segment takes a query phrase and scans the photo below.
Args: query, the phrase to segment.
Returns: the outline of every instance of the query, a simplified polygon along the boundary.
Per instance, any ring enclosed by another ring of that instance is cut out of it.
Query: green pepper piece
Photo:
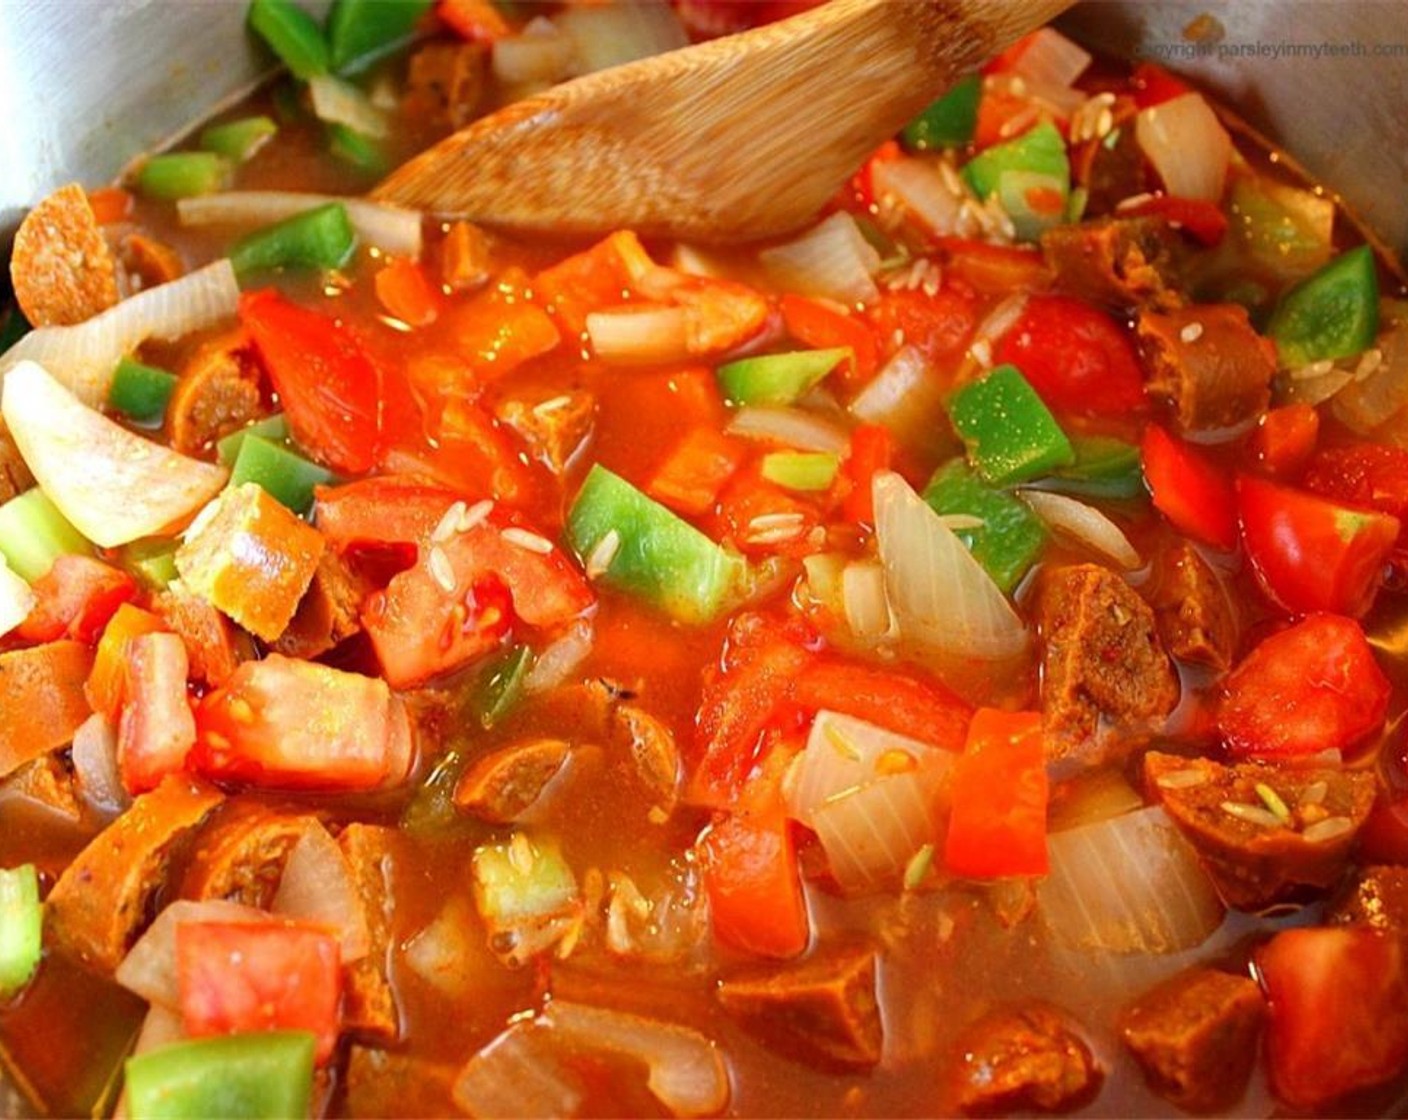
[[[922,151],[963,146],[973,141],[982,89],[982,75],[974,74],[961,79],[943,96],[934,102],[904,128],[901,134],[902,144],[910,151]]]
[[[35,487],[0,506],[0,553],[12,571],[31,584],[46,574],[61,554],[91,555],[93,547],[69,522],[40,488]]]
[[[242,442],[230,476],[230,486],[238,486],[248,482],[255,482],[274,498],[296,514],[304,515],[313,507],[314,487],[334,481],[333,473],[278,444],[260,436],[247,434]]]
[[[968,458],[985,481],[993,485],[1005,486],[1027,481],[1073,463],[1075,458],[1072,445],[1045,404],[1015,366],[1005,365],[960,390],[949,402],[950,417],[967,450]]]
[[[836,454],[821,452],[774,452],[765,454],[761,462],[760,473],[763,478],[787,489],[804,492],[824,491],[833,483],[839,469],[839,458]]]
[[[153,156],[147,160],[138,173],[136,183],[137,189],[147,197],[169,201],[213,193],[224,189],[228,181],[230,166],[225,158],[212,152],[176,152]]]
[[[312,16],[289,0],[252,0],[248,17],[249,25],[267,44],[296,78],[303,80],[329,72],[329,50],[320,28]]]
[[[1283,280],[1299,280],[1326,263],[1333,251],[1331,236],[1334,216],[1334,205],[1330,198],[1246,173],[1233,177],[1229,195],[1232,234],[1251,257]]]
[[[1379,288],[1375,261],[1370,246],[1363,245],[1342,254],[1284,294],[1269,322],[1267,333],[1277,345],[1281,366],[1294,370],[1318,361],[1357,355],[1372,345],[1379,328]]]
[[[821,350],[796,351],[745,358],[718,367],[717,377],[725,398],[733,405],[787,405],[793,403],[821,380],[842,361],[852,357],[850,347]]]
[[[175,540],[162,538],[151,538],[130,543],[122,548],[118,562],[124,569],[133,573],[154,589],[163,590],[178,578],[174,558],[179,542]]]
[[[743,558],[723,547],[612,472],[598,464],[592,467],[568,514],[567,538],[591,575],[626,592],[637,594],[682,623],[707,623],[732,606],[747,581],[748,567]]]
[[[1073,464],[1055,471],[1050,480],[1052,488],[1065,493],[1098,498],[1128,500],[1144,496],[1147,492],[1144,487],[1140,452],[1137,446],[1114,438],[1098,436],[1072,440],[1075,457]]]
[[[956,459],[937,469],[923,492],[922,498],[935,512],[944,515],[967,515],[980,519],[983,525],[971,528],[958,527],[953,530],[1004,593],[1011,593],[1036,560],[1047,538],[1043,523],[1024,502],[1009,494],[986,486],[963,460]]]
[[[243,162],[253,155],[278,132],[278,125],[268,116],[258,115],[209,126],[200,133],[199,144],[202,149],[218,154],[237,162]]]
[[[164,413],[178,378],[170,372],[124,357],[117,366],[109,391],[108,403],[113,409],[141,422],[159,421]]]
[[[449,748],[440,756],[402,811],[399,824],[410,835],[423,837],[446,836],[461,831],[466,822],[455,806],[453,795],[460,779],[470,760],[470,756],[458,748]]]
[[[1060,133],[1048,119],[1043,121],[1012,141],[986,149],[967,164],[961,173],[978,198],[985,200],[999,190],[1003,174],[1014,171],[1047,176],[1061,184],[1063,191],[1069,191],[1070,170],[1065,143]]]
[[[1036,241],[1043,231],[1068,220],[1067,213],[1070,201],[1067,181],[1041,172],[1009,170],[1000,174],[997,194],[1001,205],[1012,221],[1015,234],[1019,240]]]
[[[487,731],[502,720],[518,703],[522,696],[524,683],[535,662],[535,655],[527,645],[513,646],[489,662],[480,673],[475,686],[468,698],[467,715]]]
[[[235,244],[227,255],[241,279],[251,273],[285,267],[321,268],[326,269],[343,267],[351,257],[356,244],[356,236],[344,206],[338,202],[325,204],[248,235]]]
[[[416,31],[416,25],[431,5],[431,0],[333,0],[326,19],[326,30],[332,68],[339,73],[358,68],[406,41]]]
[[[333,123],[327,126],[330,152],[343,163],[360,172],[372,177],[383,177],[390,169],[390,159],[378,141],[343,124]]]
[[[217,442],[217,451],[219,462],[227,467],[232,466],[237,459],[244,440],[250,436],[258,436],[276,444],[284,444],[289,440],[290,434],[286,418],[283,413],[277,413],[230,434]]]
[[[274,1031],[228,1035],[170,1044],[132,1058],[124,1064],[129,1115],[147,1120],[204,1120],[217,1116],[226,1120],[281,1120],[308,1115],[311,1103],[315,1045],[314,1034],[306,1031]]]
[[[40,962],[42,943],[42,908],[39,897],[37,871],[31,863],[12,869],[0,869],[0,999],[8,999],[25,986],[33,976]]]

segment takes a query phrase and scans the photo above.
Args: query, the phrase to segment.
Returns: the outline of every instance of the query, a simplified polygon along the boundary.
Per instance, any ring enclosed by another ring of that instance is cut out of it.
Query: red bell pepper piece
[[[189,665],[186,649],[180,638],[173,633],[155,632],[136,635],[126,644],[124,702],[118,724],[117,761],[123,785],[132,795],[154,789],[166,775],[182,770],[196,738],[196,727],[187,692]]]
[[[1001,246],[955,237],[939,237],[936,243],[945,253],[945,275],[980,292],[998,296],[1039,289],[1049,281],[1050,275],[1040,252],[1030,248]]]
[[[1158,105],[1190,92],[1190,86],[1164,68],[1154,63],[1144,62],[1135,68],[1131,80],[1136,103],[1141,110]]]
[[[1237,515],[1234,491],[1226,477],[1189,445],[1169,435],[1163,428],[1151,424],[1145,430],[1141,448],[1144,476],[1154,504],[1177,529],[1199,540],[1223,549],[1232,549],[1237,541]]]
[[[1261,418],[1252,436],[1251,449],[1256,459],[1272,477],[1285,481],[1293,479],[1307,463],[1314,451],[1319,431],[1319,414],[1314,407],[1303,403],[1295,403],[1268,410]]]
[[[406,259],[396,259],[382,267],[375,275],[374,286],[378,299],[389,314],[412,327],[424,327],[434,322],[438,316],[444,301],[442,295],[429,281],[418,263]]]
[[[841,474],[849,486],[843,497],[841,510],[844,517],[853,522],[871,524],[874,520],[872,485],[875,474],[891,469],[894,456],[894,441],[889,429],[882,425],[862,424],[852,430],[848,452],[841,465]]]
[[[526,276],[509,274],[471,299],[467,304],[443,315],[454,347],[463,360],[463,366],[444,367],[459,383],[467,372],[477,379],[489,380],[506,376],[527,362],[553,351],[561,342],[561,334],[551,316],[540,306],[525,296],[531,285]],[[434,387],[441,391],[464,387],[444,384]]]
[[[743,444],[708,425],[700,425],[689,430],[679,441],[651,477],[645,488],[649,495],[677,512],[690,516],[704,515],[713,507],[721,491],[746,460],[749,451]]]
[[[973,716],[962,756],[956,761],[951,786],[952,811],[944,851],[945,866],[956,875],[982,879],[1012,876],[1037,876],[1047,873],[1046,818],[1049,792],[1040,713],[979,709]]]
[[[794,957],[805,951],[810,937],[809,921],[798,870],[795,847],[784,812],[774,798],[774,805],[759,813],[734,815],[717,820],[700,838],[699,850],[713,931],[721,942],[745,952],[778,959]]]
[[[780,310],[788,333],[798,342],[810,348],[823,349],[846,347],[852,350],[852,360],[841,367],[841,379],[858,386],[866,384],[878,370],[878,347],[874,330],[862,319],[807,298],[789,293],[781,297]]]
[[[89,644],[97,640],[113,615],[122,604],[136,598],[138,590],[136,581],[126,573],[92,557],[76,555],[62,555],[57,558],[48,572],[32,584],[38,603],[18,629],[19,637],[31,642],[44,643],[66,637]]]

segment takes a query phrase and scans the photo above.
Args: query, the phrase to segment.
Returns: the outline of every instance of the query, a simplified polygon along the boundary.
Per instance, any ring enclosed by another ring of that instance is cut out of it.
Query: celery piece
[[[964,146],[973,141],[982,89],[982,77],[977,73],[961,79],[943,96],[933,103],[903,129],[901,136],[902,143],[909,151],[921,151]]]
[[[372,177],[383,177],[390,169],[390,159],[378,141],[341,123],[331,123],[327,127],[330,152],[339,160],[355,170]]]
[[[526,833],[518,832],[505,843],[486,844],[476,849],[472,857],[473,893],[477,909],[491,933],[502,931],[562,914],[574,906],[579,898],[576,879],[554,840],[532,840]]]
[[[356,244],[356,236],[344,206],[338,201],[314,208],[250,234],[238,241],[230,250],[228,256],[237,274],[242,278],[252,273],[287,267],[331,269],[342,267],[351,257]]]
[[[8,999],[28,983],[38,966],[42,947],[42,908],[39,897],[37,871],[31,863],[12,869],[0,869],[0,999]]]
[[[249,25],[267,44],[296,78],[303,80],[329,72],[329,48],[320,28],[312,16],[289,0],[252,0],[248,15]]]
[[[1047,538],[1044,524],[1025,503],[1010,494],[987,487],[963,460],[956,459],[937,469],[921,496],[936,513],[944,516],[967,515],[982,523],[973,527],[955,526],[953,530],[1004,593],[1010,593],[1035,562]]]
[[[229,486],[238,486],[248,482],[255,482],[282,504],[301,517],[313,507],[314,487],[331,482],[335,477],[330,471],[263,437],[246,433],[232,468]]]
[[[999,190],[1003,174],[1018,172],[1047,176],[1058,181],[1064,192],[1069,190],[1070,170],[1064,139],[1052,123],[1046,120],[1010,142],[986,149],[967,164],[963,170],[963,176],[976,195],[985,200]]]
[[[136,183],[137,189],[147,197],[168,201],[218,192],[224,189],[229,179],[230,163],[224,157],[212,152],[176,152],[153,156],[145,162],[138,173]]]
[[[729,402],[738,405],[785,405],[793,403],[823,378],[842,361],[852,356],[851,349],[844,348],[798,351],[745,358],[718,367],[717,376],[721,389]]]
[[[121,567],[135,575],[154,590],[163,590],[179,577],[174,563],[175,554],[179,544],[178,540],[162,538],[148,538],[125,545],[119,553],[118,561]]]
[[[220,463],[225,466],[232,466],[237,459],[243,442],[247,436],[257,436],[277,444],[287,443],[290,435],[286,417],[281,413],[277,413],[234,432],[217,442],[217,452]]]
[[[1014,365],[1004,365],[958,391],[949,403],[950,416],[967,450],[968,458],[983,479],[991,485],[1004,486],[1027,481],[1073,463],[1076,458],[1071,443],[1040,397]]]
[[[0,549],[10,569],[31,584],[46,574],[59,556],[68,554],[87,555],[92,554],[92,545],[68,521],[42,490],[37,487],[15,497],[0,507]]]
[[[339,73],[356,69],[403,43],[414,34],[418,22],[431,6],[430,0],[333,0],[325,24],[332,68]]]
[[[763,457],[760,470],[763,478],[787,489],[806,492],[826,490],[833,483],[839,468],[839,457],[835,454],[820,452],[771,452]]]
[[[141,422],[159,421],[163,415],[178,379],[175,375],[165,370],[138,362],[125,356],[118,364],[109,390],[108,403],[111,408]]]
[[[199,146],[204,150],[216,153],[236,162],[243,162],[252,156],[278,132],[278,125],[269,116],[257,115],[209,126],[200,133]]]
[[[310,1115],[316,1039],[309,1031],[268,1031],[227,1035],[165,1045],[129,1059],[124,1065],[128,1115],[146,1120],[203,1120],[214,1117],[243,1120],[283,1120]]]

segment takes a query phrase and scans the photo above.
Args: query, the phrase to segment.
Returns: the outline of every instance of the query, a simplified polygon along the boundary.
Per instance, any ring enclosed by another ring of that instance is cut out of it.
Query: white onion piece
[[[879,295],[873,277],[880,267],[880,256],[864,237],[852,215],[837,211],[794,240],[759,252],[759,259],[769,277],[779,288],[809,296],[827,298],[847,305],[874,300]]]
[[[374,138],[384,138],[389,132],[387,119],[356,86],[332,75],[325,74],[312,76],[307,82],[315,117],[326,123],[343,125],[358,133]]]
[[[848,444],[848,436],[845,430],[835,422],[805,410],[782,407],[744,406],[735,412],[726,429],[728,433],[746,438],[773,442],[786,447],[807,451],[828,452],[838,454],[844,452]]]
[[[554,1041],[550,1033],[534,1022],[518,1022],[509,1027],[468,1061],[458,1076],[452,1090],[455,1103],[470,1116],[489,1118],[528,1118],[550,1120],[575,1115],[584,1100],[581,1088],[561,1066],[555,1055]]]
[[[586,330],[597,357],[609,363],[636,364],[659,364],[683,361],[689,357],[686,313],[683,308],[650,306],[588,313],[586,317]]]
[[[25,620],[37,605],[37,597],[27,582],[9,568],[3,556],[0,556],[0,638],[11,632]]]
[[[897,881],[910,861],[923,846],[934,841],[936,830],[931,802],[920,778],[912,773],[881,778],[865,786],[840,793],[813,812],[813,825],[836,879],[846,891],[871,890]]]
[[[859,642],[876,645],[892,630],[893,621],[886,594],[883,568],[874,561],[856,561],[847,565],[841,575],[841,597],[846,624]]]
[[[152,1005],[145,1016],[132,1051],[134,1057],[176,1042],[184,1041],[187,1037],[182,1017],[176,1011],[160,1005]]]
[[[167,906],[128,952],[114,974],[116,982],[153,1004],[175,1010],[179,1008],[180,996],[176,957],[176,933],[179,925],[190,922],[253,923],[273,921],[267,913],[232,901],[212,899],[203,901],[179,900]]]
[[[1056,939],[1069,948],[1112,953],[1170,953],[1201,945],[1222,921],[1223,907],[1194,850],[1161,808],[1156,806],[1053,834],[1049,838],[1050,872],[1038,890],[1046,922]]]
[[[901,636],[940,656],[958,656],[972,660],[1001,660],[1017,656],[1027,645],[1027,633],[1022,622],[995,583],[960,540],[898,474],[881,471],[873,482],[877,542],[886,577],[886,590]]]
[[[99,407],[106,402],[114,370],[121,358],[149,339],[171,341],[235,315],[240,291],[230,261],[223,259],[176,280],[140,291],[87,321],[76,325],[43,327],[30,332],[0,357],[0,376],[26,359],[41,364],[88,406]]]
[[[422,248],[422,217],[420,212],[355,198],[289,191],[240,191],[219,193],[178,200],[176,204],[181,225],[196,227],[213,225],[262,226],[276,223],[331,202],[343,203],[352,225],[360,240],[391,255],[418,259]]]
[[[707,1038],[691,1029],[634,1015],[554,999],[544,1016],[553,1031],[575,1045],[616,1053],[645,1063],[648,1069],[647,1088],[676,1117],[712,1116],[722,1110],[729,1099],[729,1082],[726,1067],[716,1047]]]
[[[859,421],[886,426],[900,443],[911,448],[923,448],[932,443],[945,429],[943,422],[943,385],[931,370],[922,352],[914,345],[906,345],[896,352],[881,370],[850,403],[849,410]]]
[[[1142,559],[1127,537],[1109,517],[1094,507],[1062,494],[1046,491],[1029,489],[1020,491],[1020,496],[1050,528],[1071,537],[1127,570],[1134,570],[1141,566]]]
[[[550,690],[568,681],[589,656],[594,646],[594,635],[591,620],[581,619],[572,623],[561,636],[542,650],[537,656],[524,682],[524,690],[530,694]]]
[[[96,712],[75,731],[71,749],[77,791],[88,806],[101,816],[114,818],[130,805],[131,799],[121,781],[117,761],[116,729],[105,716]]]
[[[1408,321],[1408,307],[1398,301],[1382,300],[1380,315],[1384,326],[1373,348],[1359,359],[1359,367],[1372,360],[1371,355],[1377,350],[1378,361],[1363,377],[1357,376],[1336,395],[1332,407],[1335,417],[1361,435],[1371,433],[1408,407]]]
[[[955,177],[945,177],[932,162],[911,158],[878,161],[872,165],[871,175],[875,195],[886,204],[893,204],[921,222],[931,232],[942,237],[959,233],[964,203],[972,197]]]
[[[510,84],[539,83],[551,85],[565,77],[573,65],[575,50],[574,42],[551,21],[541,16],[527,23],[520,34],[497,40],[493,45],[491,64],[494,75],[499,81]]]
[[[476,926],[474,913],[469,903],[461,897],[452,897],[436,917],[406,943],[403,959],[408,967],[432,987],[451,995],[467,991],[477,978],[474,964],[474,948],[470,942],[471,930]]]
[[[364,908],[349,865],[341,849],[320,823],[303,833],[289,852],[270,909],[273,914],[326,927],[338,935],[341,963],[350,964],[365,957],[371,948]]]
[[[81,534],[102,547],[116,547],[143,537],[155,535],[198,511],[222,489],[229,473],[225,468],[191,458],[135,434],[87,406],[40,365],[24,361],[5,375],[0,411],[17,448],[46,495]]]
[[[670,266],[674,271],[697,277],[717,279],[729,279],[733,277],[734,271],[730,264],[712,253],[697,246],[684,243],[676,243],[671,252]]]
[[[1013,66],[1012,71],[1033,82],[1043,85],[1071,87],[1090,64],[1093,56],[1051,27],[1043,27],[1029,36],[1024,49]]]
[[[568,5],[554,17],[554,22],[573,42],[580,73],[588,73],[659,54],[688,45],[688,35],[672,5],[646,0],[642,2]]]
[[[1232,152],[1232,140],[1204,98],[1198,93],[1188,93],[1141,111],[1136,118],[1136,139],[1160,177],[1171,196],[1217,202],[1221,199]]]

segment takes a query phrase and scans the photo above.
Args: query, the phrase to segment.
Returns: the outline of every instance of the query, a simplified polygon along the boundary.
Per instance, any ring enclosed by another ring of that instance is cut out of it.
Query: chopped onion
[[[177,207],[181,225],[197,227],[211,225],[263,226],[270,225],[331,202],[343,203],[349,219],[360,240],[390,255],[418,258],[422,249],[422,218],[419,212],[356,198],[289,191],[240,191],[218,193],[178,200]]]
[[[931,805],[917,774],[898,774],[838,794],[813,812],[813,825],[835,877],[843,888],[854,891],[872,889],[896,882],[914,855],[936,838]]]
[[[1092,55],[1053,28],[1044,27],[1028,36],[1023,49],[1011,70],[1027,80],[1043,86],[1071,87],[1092,62]]]
[[[672,5],[645,0],[641,2],[569,5],[554,17],[554,22],[573,42],[580,73],[588,73],[659,54],[688,45],[688,36]]]
[[[524,681],[524,689],[530,693],[546,691],[567,682],[592,652],[595,640],[590,620],[582,619],[571,624],[562,636],[541,651]]]
[[[406,943],[404,958],[407,967],[433,987],[448,994],[465,993],[477,978],[472,963],[474,951],[470,942],[471,930],[476,926],[474,912],[466,899],[456,896],[450,899],[436,917]]]
[[[316,823],[298,839],[288,854],[270,909],[275,914],[324,926],[338,934],[341,962],[347,964],[362,959],[370,950],[370,941],[364,908],[347,861],[340,848],[322,825]]]
[[[1172,196],[1216,202],[1221,199],[1232,152],[1231,138],[1205,99],[1198,93],[1189,93],[1140,111],[1136,119],[1136,137],[1141,148],[1160,176],[1168,193]]]
[[[1144,804],[1143,799],[1120,771],[1107,767],[1100,767],[1082,773],[1058,784],[1054,790],[1048,814],[1048,831],[1053,833],[1101,821],[1141,809]]]
[[[712,279],[731,279],[735,272],[730,265],[712,253],[696,246],[678,242],[672,250],[670,265],[673,270],[687,275]]]
[[[117,761],[116,729],[105,716],[96,712],[74,732],[71,751],[78,794],[92,810],[104,817],[115,817],[130,805],[131,799],[121,781]]]
[[[471,1058],[458,1075],[452,1091],[455,1103],[470,1116],[489,1118],[509,1117],[550,1119],[575,1115],[583,1102],[583,1090],[562,1067],[555,1054],[554,1037],[534,1021],[520,1021],[512,1025]]]
[[[240,291],[230,262],[223,259],[176,280],[140,291],[91,319],[77,325],[41,327],[27,334],[0,358],[0,376],[26,360],[41,364],[88,406],[99,407],[106,402],[114,370],[121,358],[135,351],[140,344],[150,339],[173,341],[189,333],[213,325],[235,314]]]
[[[159,533],[195,513],[219,492],[229,475],[225,468],[190,458],[133,433],[84,404],[39,364],[26,360],[6,373],[0,409],[14,442],[46,495],[77,530],[101,547],[115,547]]]
[[[849,410],[859,421],[886,426],[900,443],[911,448],[927,448],[943,433],[943,385],[931,369],[922,352],[914,345],[906,345],[896,352],[877,375],[850,403]]]
[[[964,203],[973,198],[957,176],[944,176],[933,162],[912,158],[876,161],[871,172],[875,196],[886,206],[894,205],[920,221],[931,233],[942,237],[959,233]]]
[[[1224,909],[1194,850],[1161,808],[1155,806],[1054,834],[1049,837],[1050,873],[1040,887],[1041,905],[1048,925],[1058,941],[1071,948],[1117,953],[1171,953],[1202,944],[1221,922]]]
[[[1337,419],[1359,434],[1369,434],[1408,408],[1408,324],[1399,320],[1408,319],[1408,308],[1396,301],[1383,300],[1381,318],[1389,327],[1380,334],[1374,348],[1359,359],[1359,364],[1375,361],[1369,356],[1377,352],[1377,360],[1363,377],[1357,376],[1335,396],[1332,408]]]
[[[729,1099],[729,1081],[726,1067],[714,1043],[692,1029],[634,1015],[554,999],[544,1016],[554,1033],[577,1046],[615,1053],[643,1062],[648,1068],[647,1088],[676,1117],[696,1117],[713,1115],[721,1112]]]
[[[590,313],[586,317],[586,329],[596,355],[604,361],[628,364],[660,364],[684,361],[689,357],[686,312],[682,307],[638,306]]]
[[[325,123],[343,125],[358,133],[377,139],[383,138],[389,134],[387,119],[355,85],[329,74],[312,76],[307,82],[315,116]]]
[[[232,901],[210,899],[201,901],[177,900],[166,907],[129,951],[115,972],[114,978],[119,984],[153,1004],[175,1010],[179,1008],[180,996],[176,957],[176,931],[180,924],[190,922],[252,923],[273,921],[267,913]]]
[[[847,432],[833,421],[800,409],[758,406],[745,406],[737,410],[726,428],[728,433],[746,438],[767,441],[798,450],[825,452],[839,454],[845,451],[849,442]]]
[[[37,597],[27,582],[9,568],[3,556],[0,556],[0,637],[7,635],[25,620],[37,605]]]
[[[837,211],[797,238],[759,253],[759,259],[772,282],[782,289],[814,297],[828,298],[847,305],[874,300],[879,295],[873,277],[880,267],[880,256],[865,238],[852,215]]]
[[[573,40],[562,32],[551,20],[539,16],[529,22],[520,34],[499,39],[493,44],[492,67],[495,77],[502,82],[511,84],[540,83],[551,85],[565,77],[573,66],[575,49]]]
[[[186,1039],[183,1019],[176,1011],[160,1005],[152,1005],[144,1018],[132,1052],[134,1056]]]
[[[841,577],[841,596],[846,622],[854,636],[863,643],[876,644],[890,632],[893,622],[885,590],[883,567],[872,561],[855,561],[846,566]]]
[[[901,637],[939,656],[983,660],[1001,660],[1017,656],[1027,645],[1027,632],[1004,595],[960,540],[898,474],[883,471],[874,478],[873,489],[879,554],[885,569],[887,594]]]
[[[1094,507],[1063,494],[1027,488],[1019,493],[1022,498],[1050,528],[1073,538],[1129,571],[1141,567],[1142,559],[1127,537],[1111,519]]]

